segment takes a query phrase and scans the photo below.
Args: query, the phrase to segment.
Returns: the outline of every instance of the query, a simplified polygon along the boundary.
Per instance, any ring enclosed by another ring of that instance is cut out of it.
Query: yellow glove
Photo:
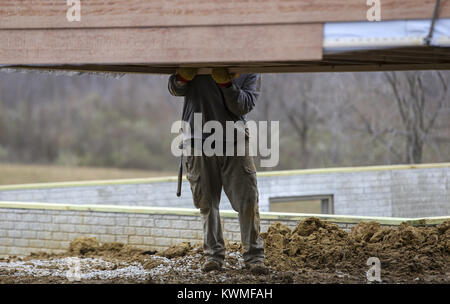
[[[182,78],[180,80],[185,82],[190,81],[194,80],[193,79],[197,74],[198,69],[197,68],[193,68],[183,67],[177,69],[176,74]]]
[[[235,73],[229,73],[227,69],[225,68],[214,68],[212,71],[212,77],[216,83],[222,86],[230,84],[233,79],[239,76]]]

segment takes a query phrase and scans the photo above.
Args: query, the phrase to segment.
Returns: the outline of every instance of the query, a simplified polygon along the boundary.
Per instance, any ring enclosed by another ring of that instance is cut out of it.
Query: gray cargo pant
[[[202,217],[204,238],[203,249],[207,258],[216,260],[222,264],[225,254],[225,248],[219,211],[219,206],[222,188],[229,199],[233,208],[239,215],[241,240],[245,248],[244,259],[245,263],[264,262],[264,251],[263,242],[260,236],[260,222],[258,206],[258,193],[256,175],[256,170],[252,156],[245,156],[188,156],[186,161],[187,175],[191,188],[195,207],[199,209]]]

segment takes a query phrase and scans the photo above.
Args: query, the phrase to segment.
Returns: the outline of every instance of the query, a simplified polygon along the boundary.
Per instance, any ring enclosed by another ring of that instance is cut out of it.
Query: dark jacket
[[[225,131],[225,121],[236,121],[241,120],[245,122],[245,116],[254,108],[256,101],[260,94],[261,82],[261,76],[258,74],[243,74],[233,80],[231,86],[227,88],[222,88],[214,81],[210,75],[197,75],[193,80],[186,84],[178,82],[175,75],[170,76],[168,84],[169,92],[175,96],[184,96],[185,100],[182,117],[184,121],[189,122],[191,126],[191,130],[193,130],[193,125],[194,113],[202,113],[203,124],[211,120],[220,121]],[[204,134],[204,138],[208,136]]]

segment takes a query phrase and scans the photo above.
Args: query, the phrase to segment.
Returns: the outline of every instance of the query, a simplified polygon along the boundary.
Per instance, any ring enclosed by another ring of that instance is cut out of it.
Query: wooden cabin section
[[[81,21],[68,22],[66,15],[69,8],[65,0],[0,0],[0,64],[25,68],[134,73],[172,73],[178,66],[191,66],[200,67],[203,73],[208,73],[212,67],[224,66],[238,72],[258,72],[262,73],[283,72],[366,71],[412,69],[450,69],[450,48],[426,47],[413,47],[365,51],[355,51],[336,54],[323,54],[323,25],[328,22],[345,21],[366,21],[368,7],[365,0],[238,0],[234,1],[174,0],[93,0],[81,1]],[[431,19],[435,6],[435,0],[381,0],[381,20]],[[450,0],[443,0],[439,8],[439,18],[450,18]]]
[[[81,22],[68,22],[66,18],[68,7],[65,0],[1,0],[0,11],[0,29],[56,28],[101,28],[124,27],[151,27],[237,25],[272,24],[315,23],[346,21],[366,21],[368,7],[365,0],[237,0],[231,1],[207,0],[81,0]],[[428,19],[432,17],[436,0],[381,0],[381,13],[382,20],[419,19]],[[440,7],[440,17],[450,17],[450,1],[442,0]]]
[[[91,64],[120,63],[177,64],[227,63],[280,61],[320,60],[322,56],[322,24],[287,24],[285,25],[258,25],[195,27],[110,28],[94,29],[50,29],[0,30],[0,39],[3,45],[0,55],[1,64],[53,64],[64,63],[68,64],[85,63]]]

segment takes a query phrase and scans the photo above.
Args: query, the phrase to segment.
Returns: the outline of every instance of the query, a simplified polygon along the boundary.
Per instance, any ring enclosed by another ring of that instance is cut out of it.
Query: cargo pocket
[[[257,184],[256,172],[256,168],[253,162],[253,160],[245,162],[245,163],[243,167],[245,174],[246,175],[242,181],[246,186],[246,189],[249,202],[258,202],[258,196],[259,196]]]
[[[244,172],[250,174],[256,174],[256,168],[253,166],[247,165],[245,166],[244,167]]]
[[[254,158],[246,156],[242,164],[243,169],[245,174],[252,174],[256,175],[256,168],[253,161],[253,159]]]
[[[194,157],[192,156],[188,156],[186,162],[186,166],[187,172],[186,177],[190,184],[192,194],[194,203],[195,208],[200,208],[202,198],[201,187],[201,178],[199,170],[196,170],[194,162]]]
[[[190,183],[191,190],[193,197],[194,204],[196,208],[200,208],[201,206],[202,195],[201,190],[200,174],[195,174],[189,173],[188,175],[187,173],[187,178]]]

